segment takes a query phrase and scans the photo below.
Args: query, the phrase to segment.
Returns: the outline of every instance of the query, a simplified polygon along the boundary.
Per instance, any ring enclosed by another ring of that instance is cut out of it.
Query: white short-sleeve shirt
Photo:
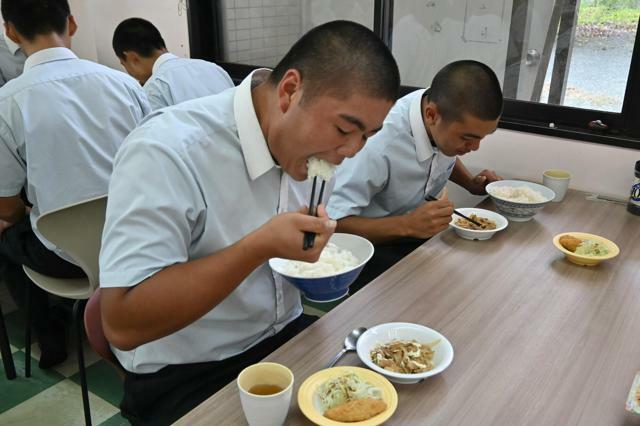
[[[373,218],[401,215],[413,210],[423,203],[427,194],[435,196],[444,188],[455,164],[456,158],[447,156],[431,144],[422,118],[421,103],[426,88],[412,92],[398,100],[385,119],[382,130],[369,139],[362,151],[352,158],[346,159],[337,170],[335,187],[329,200],[328,207],[329,216],[336,220],[349,216],[359,216]]]
[[[266,78],[267,70],[258,70],[244,80],[240,86],[215,95],[189,101],[156,112],[129,136],[116,157],[109,197],[100,262],[101,287],[132,287],[168,266],[208,256],[233,244],[268,221],[278,212],[290,208],[295,198],[282,207],[281,193],[288,193],[281,186],[285,178],[269,152],[252,103],[251,84]],[[299,291],[291,285],[275,280],[267,263],[253,271],[227,298],[198,320],[177,332],[129,351],[113,350],[127,371],[139,373],[154,372],[167,365],[221,360],[243,352],[264,339],[275,334],[302,313]]]
[[[148,97],[153,110],[177,104],[189,100],[216,94],[234,86],[233,81],[225,70],[213,63],[202,60],[195,59],[181,58],[170,53],[165,53],[158,58],[153,66],[152,75],[143,87]]]
[[[24,186],[33,208],[30,216],[34,231],[47,247],[66,257],[39,234],[35,223],[41,214],[87,199],[106,194],[113,161],[117,150],[128,134],[150,111],[145,95],[137,82],[126,74],[89,61],[79,59],[71,50],[64,48],[52,48],[36,52],[27,59],[22,75],[10,81],[0,89],[0,197],[16,196]]]

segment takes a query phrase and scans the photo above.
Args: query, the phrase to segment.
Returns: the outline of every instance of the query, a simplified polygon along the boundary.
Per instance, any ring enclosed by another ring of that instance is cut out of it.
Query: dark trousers
[[[7,285],[14,300],[20,309],[24,309],[25,303],[26,286],[29,286],[31,309],[31,323],[41,344],[51,329],[51,316],[48,293],[33,284],[28,278],[22,268],[22,264],[37,272],[59,278],[77,278],[85,276],[84,272],[78,267],[64,260],[45,247],[32,230],[29,216],[25,216],[22,220],[4,231],[0,236],[0,277]]]
[[[366,264],[361,273],[353,284],[349,288],[349,293],[353,295],[367,284],[376,278],[403,258],[427,241],[426,239],[413,239],[407,238],[392,243],[376,245],[374,253],[370,261]]]
[[[225,360],[190,364],[170,365],[154,373],[146,374],[138,374],[127,372],[124,385],[124,396],[120,407],[123,416],[134,425],[166,425],[171,424],[236,378],[243,369],[260,361],[314,322],[318,318],[303,314],[275,335],[261,342],[243,353]],[[212,339],[214,335],[215,331],[212,331]]]

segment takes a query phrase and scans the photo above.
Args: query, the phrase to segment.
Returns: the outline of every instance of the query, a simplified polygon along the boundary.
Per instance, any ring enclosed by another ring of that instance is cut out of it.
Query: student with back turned
[[[168,52],[166,45],[158,29],[150,22],[140,18],[129,18],[119,24],[114,33],[112,45],[115,52],[126,71],[142,84],[151,104],[153,110],[180,103],[188,100],[216,94],[235,85],[227,73],[220,67],[213,63],[196,59],[181,58]]]
[[[2,0],[1,7],[7,34],[27,55],[23,74],[0,87],[0,275],[8,286],[19,307],[24,307],[25,286],[29,286],[33,327],[41,349],[40,368],[48,368],[66,359],[65,331],[60,319],[51,314],[47,293],[29,281],[22,269],[22,264],[42,274],[63,278],[83,276],[82,270],[38,232],[36,222],[41,215],[74,203],[106,194],[114,156],[124,139],[149,111],[145,94],[135,80],[125,74],[77,57],[70,49],[71,39],[78,27],[66,0]],[[26,207],[20,194],[24,188],[32,209]]]

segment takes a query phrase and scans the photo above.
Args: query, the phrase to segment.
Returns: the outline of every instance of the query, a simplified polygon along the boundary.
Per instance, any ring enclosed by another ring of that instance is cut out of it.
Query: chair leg
[[[0,353],[2,356],[3,364],[6,376],[8,380],[12,380],[16,378],[16,372],[10,347],[9,342],[2,311],[0,306]]]
[[[85,423],[87,426],[91,426],[91,417],[89,401],[88,388],[86,378],[86,374],[83,350],[83,322],[84,310],[87,300],[78,300],[74,303],[73,312],[76,333],[77,349],[78,363],[80,375],[82,399],[85,419]]]
[[[25,377],[31,377],[31,310],[30,295],[31,293],[30,288],[32,284],[29,281],[25,287],[25,322],[26,320],[25,329]]]

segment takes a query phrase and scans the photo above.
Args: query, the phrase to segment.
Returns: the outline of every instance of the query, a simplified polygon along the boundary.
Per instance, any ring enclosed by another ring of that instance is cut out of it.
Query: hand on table
[[[475,195],[486,195],[486,186],[490,183],[504,179],[502,177],[497,175],[493,170],[489,170],[485,169],[476,175],[472,180],[467,190],[471,193]]]

